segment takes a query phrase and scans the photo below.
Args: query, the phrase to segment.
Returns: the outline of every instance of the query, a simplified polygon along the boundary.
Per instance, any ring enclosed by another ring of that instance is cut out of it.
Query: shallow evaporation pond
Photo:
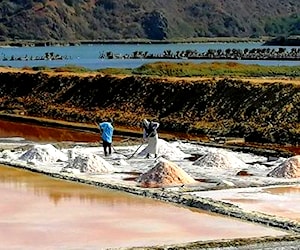
[[[7,249],[8,245],[12,249],[57,249],[63,247],[63,249],[96,249],[139,246],[148,246],[160,244],[174,244],[202,240],[210,240],[270,236],[284,235],[285,232],[266,227],[212,214],[199,210],[186,208],[163,202],[124,193],[72,182],[54,179],[46,176],[15,168],[0,165],[0,193],[2,202],[0,204],[0,249]]]
[[[299,196],[300,194],[300,185],[295,185],[291,186],[282,186],[276,187],[264,188],[263,191],[272,194],[277,195],[292,196],[290,197],[294,198],[294,196]]]
[[[100,138],[100,135],[96,133],[86,132],[75,130],[60,128],[55,128],[38,125],[24,123],[20,123],[3,120],[0,119],[0,138],[13,137],[21,137],[30,140],[34,141],[55,142],[65,141],[80,142],[99,142]]]
[[[267,214],[279,216],[295,220],[300,221],[300,185],[291,185],[289,186],[280,186],[264,188],[244,188],[225,190],[198,192],[197,193],[198,196],[210,198],[227,202],[237,205],[246,210],[262,212]]]

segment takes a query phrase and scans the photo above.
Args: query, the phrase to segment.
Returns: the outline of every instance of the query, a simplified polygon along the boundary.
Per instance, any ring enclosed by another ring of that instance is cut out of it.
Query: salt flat
[[[112,155],[104,158],[102,147],[83,143],[70,143],[64,146],[56,144],[42,144],[28,141],[18,138],[0,141],[0,163],[43,173],[58,178],[111,188],[183,205],[207,210],[217,213],[286,230],[290,233],[300,233],[299,213],[299,209],[290,209],[288,214],[276,213],[276,210],[287,208],[295,199],[299,200],[300,192],[293,192],[293,196],[285,195],[274,199],[274,193],[265,191],[262,189],[271,188],[289,187],[295,191],[300,183],[300,177],[292,178],[273,177],[267,176],[270,172],[279,167],[290,159],[281,157],[271,159],[266,156],[260,156],[249,153],[234,152],[226,149],[210,147],[188,142],[159,140],[159,156],[155,158],[145,158],[144,149],[146,145],[116,146]],[[148,188],[142,185],[143,181],[141,178],[163,162],[159,171],[147,177],[151,182],[156,184],[156,188]],[[177,172],[170,174],[170,163],[174,164],[196,181],[186,184],[185,179]],[[266,208],[268,203],[272,204],[277,203],[278,209],[273,206],[273,211],[255,205],[254,197],[262,202]],[[251,208],[244,206],[247,200],[252,199]],[[172,175],[172,180],[165,181]]]

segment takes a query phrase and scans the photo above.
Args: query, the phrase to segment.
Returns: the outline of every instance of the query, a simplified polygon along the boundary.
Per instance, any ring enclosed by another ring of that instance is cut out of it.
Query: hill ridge
[[[54,40],[58,41],[95,40],[146,39],[155,40],[178,39],[193,39],[201,37],[250,37],[290,35],[300,35],[299,21],[300,17],[300,2],[296,0],[285,1],[277,0],[242,0],[238,1],[234,0],[208,0],[204,1],[194,0],[158,0],[154,1],[128,0],[121,1],[115,0],[12,0],[2,0],[0,4],[0,40]]]

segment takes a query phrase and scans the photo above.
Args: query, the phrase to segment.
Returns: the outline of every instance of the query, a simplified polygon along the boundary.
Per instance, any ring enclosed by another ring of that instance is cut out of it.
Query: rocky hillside
[[[182,39],[204,37],[248,37],[290,35],[300,35],[300,30],[299,24],[300,20],[300,0],[294,0],[285,1],[279,0],[199,0],[157,0],[153,1],[135,0],[8,0],[1,0],[0,5],[0,40],[56,40],[63,41],[88,40],[149,39],[153,40],[174,39]]]
[[[299,108],[300,104],[300,84],[274,82],[261,84],[228,79],[176,80],[145,77],[119,77],[104,75],[85,76],[75,75],[52,75],[40,72],[36,73],[17,73],[7,72],[0,74],[0,112],[51,118],[62,120],[92,124],[106,117],[113,117],[116,125],[122,125],[140,128],[140,123],[143,118],[155,119],[160,121],[162,130],[194,133],[200,135],[245,137],[247,141],[299,144],[300,140]]]

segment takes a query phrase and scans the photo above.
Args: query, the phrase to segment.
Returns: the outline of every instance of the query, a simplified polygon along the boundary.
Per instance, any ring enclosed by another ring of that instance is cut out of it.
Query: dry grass
[[[40,72],[44,73],[50,76],[74,76],[85,77],[104,76],[104,74],[100,72],[94,71],[83,72],[61,71],[56,71],[50,68],[45,70],[37,71],[30,68],[23,68],[21,69],[17,68],[5,67],[0,67],[0,73],[29,73],[34,74]],[[277,82],[281,83],[290,84],[300,85],[300,77],[293,78],[285,77],[230,77],[230,79],[239,80],[256,84],[267,83],[272,83]],[[154,76],[152,77],[157,78],[171,82],[184,81],[188,82],[199,81],[206,81],[211,79],[220,80],[225,78],[223,77],[219,77],[197,76],[185,77],[165,76],[157,77],[159,76]],[[130,76],[123,74],[117,74],[113,76],[119,78],[124,78]]]

